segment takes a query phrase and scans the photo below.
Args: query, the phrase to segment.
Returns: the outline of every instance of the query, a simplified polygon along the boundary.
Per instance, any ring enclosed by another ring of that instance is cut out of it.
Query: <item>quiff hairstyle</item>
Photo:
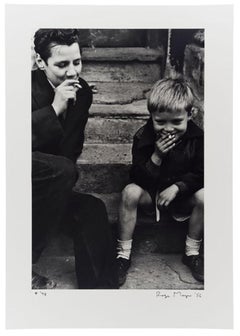
[[[76,42],[79,44],[79,40],[78,33],[77,29],[40,29],[35,33],[34,38],[34,40],[35,52],[39,54],[43,60],[47,63],[48,58],[51,56],[51,48],[55,46],[56,45],[67,45],[69,46]]]
[[[196,98],[190,86],[181,76],[177,78],[168,78],[162,79],[156,82],[152,88],[149,95],[147,103],[148,109],[150,113],[159,112],[167,112],[185,110],[190,113]]]

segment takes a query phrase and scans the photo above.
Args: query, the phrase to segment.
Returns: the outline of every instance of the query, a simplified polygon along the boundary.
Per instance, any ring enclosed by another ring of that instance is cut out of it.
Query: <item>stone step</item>
[[[89,82],[89,85],[94,85],[94,89],[98,91],[93,96],[93,104],[128,104],[133,102],[137,100],[144,100],[147,96],[153,84],[154,83],[124,82],[103,82],[97,81],[99,82]],[[147,107],[146,102],[144,102],[146,111],[147,113]]]
[[[78,164],[78,169],[79,177],[75,187],[77,191],[88,193],[105,193],[120,192],[129,182],[129,174],[130,164],[119,163],[103,164],[96,164],[88,163],[86,164]]]
[[[132,144],[107,144],[109,143],[101,144],[89,144],[85,143],[84,146],[83,151],[80,157],[77,161],[77,165],[90,164],[123,164],[127,165],[131,164],[131,152]]]
[[[90,118],[93,117],[97,116],[106,117],[124,118],[128,119],[133,117],[136,119],[140,118],[141,119],[145,119],[149,118],[149,113],[147,109],[147,103],[146,99],[136,100],[131,103],[121,104],[95,104],[95,97],[93,103],[91,106],[89,111],[90,113]]]
[[[88,82],[134,82],[153,83],[162,77],[163,70],[160,64],[155,63],[143,62],[140,63],[132,62],[119,63],[115,62],[108,62],[104,63],[95,61],[97,62],[93,62],[85,63],[82,71],[81,76]]]
[[[105,193],[120,192],[129,181],[129,171],[131,164],[131,144],[85,144],[83,150],[82,156],[78,159],[77,164],[79,174],[79,178],[76,187],[78,191],[90,193],[96,192],[99,193]]]
[[[163,58],[165,53],[163,48],[161,46],[157,49],[146,48],[140,47],[125,47],[117,48],[119,47],[111,48],[108,47],[104,48],[97,47],[99,48],[82,48],[82,58],[83,62],[92,61],[112,61],[123,62],[130,61],[153,62],[159,61]]]
[[[137,130],[143,126],[146,122],[146,120],[136,119],[128,118],[130,119],[123,119],[107,118],[96,117],[92,118],[89,118],[86,126],[85,133],[85,144],[102,144],[106,143],[111,144],[131,144],[133,140],[133,137]]]

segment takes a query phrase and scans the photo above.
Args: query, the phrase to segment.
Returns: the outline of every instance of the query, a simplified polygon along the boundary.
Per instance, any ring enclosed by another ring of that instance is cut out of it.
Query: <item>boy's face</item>
[[[158,139],[165,135],[175,135],[175,137],[176,141],[183,136],[187,129],[188,122],[191,118],[185,110],[180,110],[182,111],[159,112],[153,112],[152,114],[152,118],[154,131]]]
[[[51,55],[48,59],[46,64],[41,58],[41,64],[44,71],[47,77],[56,88],[59,85],[67,79],[78,79],[81,72],[82,67],[80,51],[78,43],[74,43],[70,46],[66,45],[56,45],[51,48]]]

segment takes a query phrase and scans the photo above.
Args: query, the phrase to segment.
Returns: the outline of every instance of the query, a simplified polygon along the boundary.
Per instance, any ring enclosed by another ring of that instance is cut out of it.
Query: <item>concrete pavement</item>
[[[188,268],[181,262],[183,242],[183,236],[174,242],[175,234],[172,234],[172,250],[164,252],[165,247],[161,243],[161,239],[162,229],[155,226],[150,228],[145,226],[137,228],[135,236],[132,257],[132,264],[128,274],[127,280],[120,290],[129,289],[151,289],[174,290],[172,289],[190,290],[194,289],[199,290],[204,289],[204,285],[193,278]],[[54,239],[47,249],[44,252],[34,270],[48,277],[57,282],[57,289],[77,289],[77,285],[74,267],[74,260],[72,248],[72,243],[70,239],[66,237],[61,236]]]

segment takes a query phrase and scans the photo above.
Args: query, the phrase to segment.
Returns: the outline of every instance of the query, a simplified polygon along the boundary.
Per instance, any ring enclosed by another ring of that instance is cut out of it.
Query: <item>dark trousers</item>
[[[111,228],[109,224],[106,209],[104,203],[95,197],[88,195],[75,192],[72,190],[77,180],[77,172],[75,164],[67,158],[33,151],[32,156],[32,262],[36,263],[46,245],[48,233],[55,228],[60,228],[65,233],[73,238],[74,245],[76,274],[79,288],[85,289],[102,288],[117,288],[117,280],[115,268],[115,250],[113,244]]]

